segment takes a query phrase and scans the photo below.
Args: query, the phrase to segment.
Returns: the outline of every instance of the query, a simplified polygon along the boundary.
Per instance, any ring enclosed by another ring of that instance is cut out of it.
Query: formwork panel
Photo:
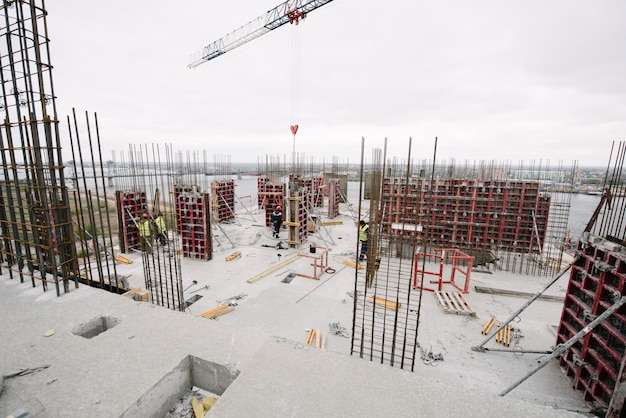
[[[174,186],[174,192],[176,211],[176,219],[178,231],[180,236],[182,253],[183,257],[207,261],[212,259],[212,244],[210,208],[210,199],[208,194],[199,192],[195,187],[181,186]]]
[[[329,192],[328,218],[333,219],[339,216],[339,205],[341,197],[339,186],[339,182],[335,180],[332,180],[328,182]]]
[[[258,204],[259,208],[263,208],[265,212],[265,226],[272,226],[271,217],[272,213],[275,207],[278,205],[284,206],[285,196],[285,188],[284,184],[271,181],[268,177],[259,177],[257,181],[257,186]]]
[[[557,344],[563,344],[583,329],[596,317],[611,307],[622,295],[626,287],[625,256],[621,251],[610,251],[601,243],[579,244],[580,256],[572,267],[564,305],[557,333]],[[624,378],[621,364],[625,361],[626,347],[626,308],[623,306],[612,315],[593,329],[559,357],[559,362],[564,371],[572,380],[573,387],[582,392],[583,399],[596,411],[606,411],[611,401],[616,387]],[[615,245],[611,243],[611,249],[616,250]]]
[[[120,249],[121,253],[128,253],[132,251],[141,251],[139,231],[137,227],[137,221],[147,210],[147,204],[146,193],[142,191],[116,191],[116,204],[118,216],[118,233]]]
[[[213,219],[219,222],[227,221],[235,218],[235,184],[233,180],[225,180],[221,181],[215,181],[211,182],[211,207]]]

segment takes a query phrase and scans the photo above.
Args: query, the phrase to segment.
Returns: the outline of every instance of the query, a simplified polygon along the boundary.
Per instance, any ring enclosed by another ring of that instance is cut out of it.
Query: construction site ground
[[[552,278],[517,275],[477,266],[471,273],[469,293],[462,296],[475,315],[443,311],[433,292],[423,291],[418,339],[421,349],[442,359],[433,363],[416,357],[414,373],[351,356],[351,338],[330,332],[344,327],[349,337],[352,325],[355,269],[343,261],[354,260],[357,242],[356,215],[342,204],[342,215],[313,234],[298,248],[287,248],[285,229],[277,240],[263,223],[262,211],[244,211],[231,222],[214,229],[214,252],[212,261],[181,260],[185,300],[198,299],[182,313],[85,286],[57,298],[53,290],[43,293],[40,284],[20,283],[16,275],[11,281],[4,265],[0,293],[0,371],[5,377],[0,399],[0,417],[22,408],[37,417],[74,416],[142,416],[153,397],[145,396],[189,355],[240,374],[229,383],[210,416],[485,416],[500,410],[508,416],[575,416],[589,411],[555,360],[504,397],[497,395],[530,370],[543,358],[542,354],[521,354],[515,350],[550,350],[554,344],[563,302],[538,299],[511,324],[522,337],[508,348],[492,340],[484,346],[506,351],[475,352],[470,349],[485,339],[481,331],[491,317],[503,322],[529,298],[475,292],[475,286],[535,293]],[[125,254],[133,262],[116,264],[117,274],[127,276],[130,287],[145,287],[141,253]],[[329,270],[315,280],[297,274],[313,275],[308,246],[329,247]],[[86,339],[78,331],[94,320],[109,324],[100,335]],[[234,309],[213,319],[198,316],[228,301]],[[326,335],[324,350],[306,342],[310,328]],[[545,293],[563,297],[568,279],[567,273]],[[449,284],[443,290],[456,291]]]

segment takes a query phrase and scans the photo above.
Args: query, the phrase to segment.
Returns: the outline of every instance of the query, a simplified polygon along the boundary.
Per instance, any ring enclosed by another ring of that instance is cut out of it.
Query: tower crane
[[[287,23],[298,24],[300,20],[304,19],[308,13],[324,5],[329,3],[334,0],[288,0],[232,32],[206,46],[191,57],[189,68],[194,68],[246,43]]]

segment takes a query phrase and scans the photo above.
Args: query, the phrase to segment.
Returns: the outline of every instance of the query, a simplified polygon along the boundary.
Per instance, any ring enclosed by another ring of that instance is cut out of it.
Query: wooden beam
[[[267,275],[272,273],[300,258],[298,254],[274,266],[269,269],[254,276],[247,280],[248,283],[253,283],[259,280]]]
[[[370,301],[368,302],[374,303],[380,306],[397,311],[399,309],[400,305],[401,304],[391,301],[387,300],[383,298],[371,296],[368,300]]]
[[[529,298],[535,295],[535,293],[533,293],[495,288],[479,286],[474,286],[475,291],[479,293],[495,294],[507,296],[520,297],[525,298]],[[560,296],[546,295],[540,295],[537,299],[542,299],[548,301],[558,302],[562,303],[564,301],[564,297]]]

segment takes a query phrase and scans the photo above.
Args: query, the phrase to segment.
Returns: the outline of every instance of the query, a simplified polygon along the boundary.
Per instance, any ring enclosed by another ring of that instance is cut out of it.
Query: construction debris
[[[183,394],[176,405],[169,410],[165,417],[166,418],[200,418],[205,416],[208,411],[212,408],[219,399],[218,396],[210,392],[194,386],[190,390]]]
[[[241,294],[228,298],[218,301],[218,303],[223,304],[227,304],[231,306],[235,306],[239,305],[234,301],[240,300],[248,296],[246,295],[248,294],[242,293]]]
[[[346,338],[350,338],[350,335],[347,329],[340,324],[339,322],[334,322],[336,323],[329,323],[329,331],[331,334],[341,336]]]
[[[439,363],[437,362],[443,361],[443,355],[440,353],[433,353],[432,348],[427,352],[422,348],[420,347],[422,361],[427,365],[435,366]]]

